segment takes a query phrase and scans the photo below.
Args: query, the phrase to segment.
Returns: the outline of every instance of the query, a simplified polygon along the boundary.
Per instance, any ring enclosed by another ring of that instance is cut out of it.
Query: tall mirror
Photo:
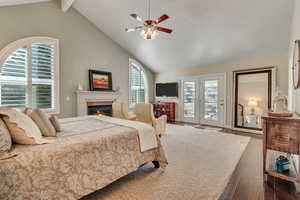
[[[234,72],[235,84],[235,120],[234,122],[235,128],[249,129],[258,131],[262,130],[261,115],[262,117],[263,113],[271,108],[272,88],[272,68],[266,68],[266,69],[242,71],[238,71]]]

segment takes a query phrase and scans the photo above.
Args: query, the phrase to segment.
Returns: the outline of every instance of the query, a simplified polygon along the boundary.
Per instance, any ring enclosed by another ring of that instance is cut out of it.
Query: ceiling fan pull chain
[[[151,4],[150,0],[148,0],[148,20],[152,19],[151,18],[150,11],[151,13]]]

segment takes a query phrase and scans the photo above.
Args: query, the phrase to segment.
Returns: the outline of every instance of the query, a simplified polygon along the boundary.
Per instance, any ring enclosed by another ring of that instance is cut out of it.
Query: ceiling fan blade
[[[143,28],[143,26],[138,26],[140,27],[130,28],[126,28],[125,31],[127,32],[131,32],[139,30]]]
[[[165,14],[163,15],[156,20],[156,24],[158,24],[170,18],[168,15]]]
[[[130,16],[137,20],[138,21],[142,23],[144,23],[143,19],[139,16],[136,14],[131,14]]]
[[[156,30],[167,33],[169,33],[169,34],[173,32],[173,30],[171,29],[160,27],[156,27]]]

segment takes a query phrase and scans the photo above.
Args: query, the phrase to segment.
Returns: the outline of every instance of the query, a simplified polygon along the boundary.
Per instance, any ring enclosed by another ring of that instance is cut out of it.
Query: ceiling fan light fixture
[[[151,17],[150,8],[150,0],[148,0],[148,19],[144,21],[143,20],[141,17],[136,14],[131,14],[129,15],[143,25],[133,28],[126,28],[125,31],[127,32],[131,32],[139,30],[141,30],[140,35],[143,39],[150,40],[155,39],[158,34],[158,31],[163,32],[169,34],[171,34],[173,30],[159,26],[157,25],[159,24],[166,20],[170,18],[167,14],[163,14],[162,16],[155,20],[153,20],[149,17]]]
[[[146,40],[150,40],[155,39],[158,34],[154,27],[150,28],[152,27],[148,27],[143,29],[142,30],[140,34],[142,38]]]

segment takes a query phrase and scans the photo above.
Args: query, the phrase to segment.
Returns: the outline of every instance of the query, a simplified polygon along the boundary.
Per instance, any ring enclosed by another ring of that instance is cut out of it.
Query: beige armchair
[[[168,116],[164,115],[156,119],[153,112],[153,105],[151,104],[136,104],[135,108],[136,118],[137,116],[136,120],[142,122],[147,123],[154,127],[155,130],[158,135],[159,135],[165,132],[166,131],[167,117]]]
[[[134,120],[136,119],[136,115],[132,113],[130,113],[128,112],[126,107],[124,103],[118,102],[113,102],[112,108],[113,110],[113,117],[127,120]]]

